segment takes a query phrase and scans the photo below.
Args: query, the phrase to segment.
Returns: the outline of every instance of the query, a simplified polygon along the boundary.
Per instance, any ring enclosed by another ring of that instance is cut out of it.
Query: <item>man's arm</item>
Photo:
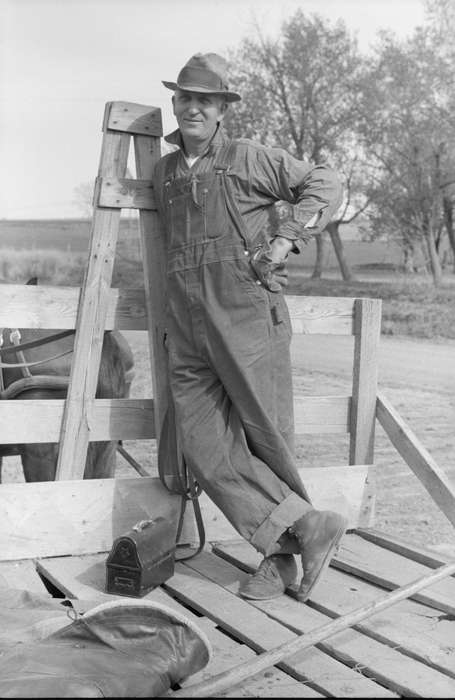
[[[315,165],[296,159],[282,148],[257,148],[253,174],[254,190],[276,201],[282,200],[297,206],[300,221],[287,221],[281,223],[276,233],[278,239],[282,238],[292,242],[292,247],[278,240],[272,246],[286,255],[291,250],[298,254],[307,242],[315,235],[322,233],[342,202],[342,186],[340,178],[335,171],[324,164]]]

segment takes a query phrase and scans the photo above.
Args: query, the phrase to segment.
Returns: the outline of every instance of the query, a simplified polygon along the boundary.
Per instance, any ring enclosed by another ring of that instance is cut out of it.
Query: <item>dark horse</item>
[[[0,350],[0,356],[3,372],[3,381],[0,385],[0,399],[52,399],[65,398],[69,379],[74,339],[74,333],[67,334],[59,333],[59,337],[43,344],[35,345],[35,341],[55,335],[57,331],[46,331],[35,329],[3,329],[3,346]],[[128,396],[133,372],[133,354],[124,336],[119,331],[107,331],[104,335],[96,398],[124,398]],[[26,482],[55,480],[58,452],[58,443],[29,443],[18,445],[0,445],[0,481],[2,456],[11,455],[20,455]],[[114,476],[117,441],[89,442],[84,478],[106,478]],[[18,343],[25,348],[12,351],[8,347]],[[29,365],[24,367],[7,367],[6,364]],[[36,277],[26,284],[36,284]]]

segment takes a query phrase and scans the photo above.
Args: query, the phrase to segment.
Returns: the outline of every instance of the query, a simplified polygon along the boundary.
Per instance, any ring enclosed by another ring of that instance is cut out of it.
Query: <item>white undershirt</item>
[[[199,157],[200,156],[187,157],[183,152],[183,155],[187,164],[190,169],[192,166]]]

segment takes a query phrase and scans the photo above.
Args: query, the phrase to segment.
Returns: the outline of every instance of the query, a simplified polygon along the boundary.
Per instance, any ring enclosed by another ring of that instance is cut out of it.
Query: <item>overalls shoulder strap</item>
[[[222,179],[227,209],[238,232],[244,242],[248,249],[248,233],[242,216],[236,202],[230,181],[226,174],[234,162],[237,145],[237,140],[231,139],[224,144],[220,150],[215,162],[214,167],[215,171],[221,175]]]
[[[164,176],[164,183],[172,176],[175,171],[176,166],[179,155],[179,148],[169,154],[165,161]]]

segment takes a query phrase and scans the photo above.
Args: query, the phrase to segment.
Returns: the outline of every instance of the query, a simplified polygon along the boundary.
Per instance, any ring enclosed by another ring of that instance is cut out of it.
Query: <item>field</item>
[[[383,300],[383,335],[410,336],[416,339],[429,339],[455,349],[455,276],[447,274],[443,285],[436,290],[428,277],[414,275],[408,276],[397,272],[398,261],[384,262],[384,249],[372,248],[370,261],[360,264],[360,256],[354,257],[355,245],[345,249],[356,276],[356,282],[343,283],[336,268],[326,270],[323,280],[311,281],[311,265],[297,266],[295,260],[291,266],[289,292],[293,294],[336,296],[360,296],[377,297]],[[416,542],[455,554],[455,532],[446,519],[439,512],[404,462],[398,456],[379,428],[376,441],[377,481],[377,527]],[[87,252],[79,241],[88,233],[88,224],[78,224],[78,244],[71,243],[71,226],[64,235],[55,236],[57,225],[42,247],[33,243],[33,226],[5,230],[5,222],[0,222],[0,244],[2,252],[0,263],[0,278],[7,283],[26,282],[29,277],[37,275],[42,284],[80,285]],[[438,463],[455,483],[455,434],[453,429],[455,414],[452,392],[448,388],[421,386],[418,375],[411,380],[404,371],[402,381],[389,381],[380,387],[411,426],[413,430]],[[141,256],[135,221],[122,221],[113,286],[137,287],[142,284]],[[317,466],[322,463],[334,465],[345,463],[347,452],[347,440],[315,436],[310,442],[299,441],[297,447],[298,466]],[[343,393],[349,390],[346,379],[335,372],[319,372],[309,367],[304,371],[300,369],[294,372],[294,383],[297,393]],[[135,354],[136,373],[131,393],[138,398],[152,394],[146,334],[130,332],[128,338]],[[157,469],[154,442],[124,444],[138,461],[153,472]],[[17,458],[7,458],[4,479],[14,481],[22,479]],[[131,474],[131,469],[119,455],[117,468],[119,475]]]
[[[382,333],[389,335],[404,335],[434,339],[455,338],[455,275],[447,270],[442,287],[435,289],[429,277],[422,274],[407,275],[400,272],[400,252],[396,246],[384,242],[368,243],[348,239],[345,244],[347,258],[356,278],[356,282],[346,283],[341,280],[332,251],[328,257],[328,265],[322,280],[311,280],[311,274],[315,251],[311,243],[302,255],[291,257],[288,293],[327,296],[356,296],[381,298],[383,302],[383,314]],[[55,220],[51,221],[0,221],[0,282],[13,283],[25,283],[31,276],[37,276],[42,284],[78,286],[81,282],[86,261],[90,228],[87,220]],[[112,286],[125,287],[139,287],[143,282],[137,220],[122,219]]]

